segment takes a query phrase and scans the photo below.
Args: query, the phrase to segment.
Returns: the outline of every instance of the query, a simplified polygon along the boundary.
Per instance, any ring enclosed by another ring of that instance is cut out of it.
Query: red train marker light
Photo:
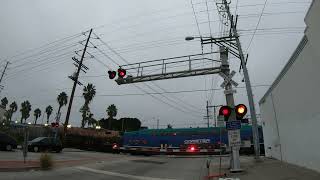
[[[219,110],[219,114],[220,116],[224,116],[225,120],[226,121],[227,121],[231,114],[232,109],[228,106],[222,106]]]
[[[108,71],[109,79],[114,79],[116,76],[116,71]]]
[[[240,120],[246,115],[247,111],[247,107],[243,104],[240,104],[236,106],[235,109],[236,115],[238,120]]]
[[[122,78],[126,76],[126,70],[121,68],[119,68],[118,71],[118,75],[121,79]]]

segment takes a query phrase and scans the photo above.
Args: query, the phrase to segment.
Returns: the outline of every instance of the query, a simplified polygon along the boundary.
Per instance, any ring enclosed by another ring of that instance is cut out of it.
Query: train
[[[122,138],[121,146],[119,146],[119,150],[124,153],[149,155],[162,154],[174,155],[175,154],[225,154],[230,152],[230,148],[228,146],[228,134],[225,127],[210,127],[208,128],[180,128],[176,129],[172,128],[164,129],[147,129],[129,132],[125,132]],[[240,131],[241,140],[240,153],[243,154],[253,154],[254,152],[253,144],[252,125],[242,125]],[[260,151],[262,155],[264,152],[264,145],[262,127],[258,126]]]

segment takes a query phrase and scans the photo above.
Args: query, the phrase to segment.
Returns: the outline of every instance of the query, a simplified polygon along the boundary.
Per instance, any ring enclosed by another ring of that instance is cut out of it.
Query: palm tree
[[[80,112],[82,113],[82,117],[81,126],[83,129],[86,124],[89,116],[87,115],[90,111],[89,107],[85,104],[81,107]]]
[[[91,113],[88,118],[88,127],[93,126],[97,124],[97,119],[96,121],[93,117],[93,114]]]
[[[23,101],[25,102],[21,103],[21,110],[20,108],[21,116],[21,123],[23,123],[23,119],[24,119],[26,123],[26,119],[30,117],[31,105],[29,101]]]
[[[108,119],[110,119],[108,121],[109,125],[109,129],[111,129],[111,124],[113,123],[111,123],[113,119],[113,116],[114,118],[117,114],[117,109],[115,105],[113,104],[111,104],[107,109],[106,111],[109,117]]]
[[[85,124],[86,124],[88,119],[87,114],[89,107],[89,105],[96,93],[96,90],[94,85],[90,83],[88,83],[87,86],[84,87],[83,92],[83,96],[85,100],[85,102],[83,106],[80,111],[81,113],[82,111],[82,120],[81,127],[84,128]]]
[[[62,107],[63,106],[67,104],[68,102],[68,97],[66,93],[65,92],[62,92],[58,95],[57,100],[58,104],[59,102],[59,109],[58,107],[57,118],[60,114],[60,111]]]
[[[52,113],[53,109],[51,105],[49,105],[48,107],[47,105],[45,112],[46,110],[47,118],[47,124],[49,124],[49,119]]]
[[[9,120],[11,121],[13,113],[15,113],[17,111],[18,107],[15,101],[11,103],[9,107],[10,107],[9,112]]]
[[[87,104],[88,105],[92,100],[96,93],[96,90],[94,85],[90,83],[88,83],[88,85],[84,87],[83,92],[83,96],[85,100],[85,104]]]
[[[37,120],[41,115],[41,110],[38,108],[34,110],[35,122],[34,124],[37,124]]]
[[[1,104],[4,108],[5,110],[8,103],[8,100],[5,96],[2,100],[1,98]]]

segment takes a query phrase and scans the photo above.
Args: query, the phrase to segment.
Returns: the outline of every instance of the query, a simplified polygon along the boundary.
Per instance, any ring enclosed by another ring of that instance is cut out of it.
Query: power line
[[[136,96],[153,95],[170,94],[190,93],[199,92],[211,91],[212,90],[218,91],[222,91],[225,89],[219,88],[215,88],[211,89],[199,89],[189,90],[173,91],[155,92],[150,93],[150,92],[141,93],[137,93],[121,94],[96,94],[96,96],[107,97],[114,97],[131,96]],[[270,85],[253,85],[252,87],[254,88],[263,87],[270,87]],[[237,87],[234,89],[245,89],[245,86],[240,86],[242,87]]]
[[[200,38],[201,36],[201,34],[198,21],[196,15],[194,7],[192,0],[190,0],[193,12],[194,16],[198,31]]]
[[[49,43],[43,45],[36,48],[26,50],[19,53],[17,53],[14,55],[7,58],[12,59],[16,57],[21,56],[28,53],[33,52],[37,50],[41,49],[48,46],[50,47],[52,45],[61,41],[63,42],[64,41],[74,39],[82,35],[81,33],[76,33],[78,34],[71,35],[64,38],[53,41]],[[24,57],[25,58],[21,58],[17,60],[13,60],[13,61],[18,61],[26,58]],[[12,62],[14,63],[16,62]]]
[[[251,38],[249,42],[249,44],[246,50],[248,53],[248,49],[249,49],[254,38],[256,32],[261,21],[262,16],[266,7],[267,1],[268,0],[265,0],[264,6],[263,6],[261,15],[259,17],[258,22],[255,29],[254,33]]]
[[[101,42],[107,46],[110,50],[124,61],[124,62],[129,63],[126,59],[121,56],[118,52],[114,51],[111,47],[95,34],[94,34]],[[185,111],[179,107],[178,107],[171,105],[171,107],[175,107],[175,109],[179,109],[179,111],[184,112],[190,113],[189,111]],[[148,87],[150,89],[156,92],[157,92],[156,90],[149,85],[145,83],[143,84]],[[176,102],[169,98],[163,95],[161,95],[165,98],[170,101],[174,103],[176,103]],[[162,88],[160,87],[156,84],[153,81],[153,84],[159,88]],[[141,88],[135,85],[135,87],[140,88],[138,89],[142,90]],[[162,103],[163,101],[164,103],[164,101],[160,99]],[[115,62],[118,66],[119,64]],[[156,98],[156,99],[160,100],[159,99],[159,98]],[[192,108],[191,111],[194,111]],[[166,103],[167,105],[170,103]],[[153,97],[154,97],[155,99],[155,97],[151,95]],[[162,89],[163,91],[163,88]]]

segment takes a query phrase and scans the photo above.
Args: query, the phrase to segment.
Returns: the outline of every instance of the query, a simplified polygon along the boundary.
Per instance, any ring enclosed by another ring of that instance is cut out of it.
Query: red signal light
[[[109,79],[114,79],[116,76],[116,71],[108,71]]]
[[[231,114],[231,108],[228,106],[222,106],[219,111],[219,115],[224,115],[222,116],[229,117]]]
[[[125,76],[126,76],[126,70],[125,70],[121,68],[119,68],[118,71],[118,76],[122,78]]]
[[[113,144],[112,148],[115,149],[119,146],[117,144]]]
[[[191,146],[190,149],[191,151],[195,151],[195,147],[193,146]]]
[[[242,119],[246,114],[247,112],[247,108],[244,104],[240,104],[235,107],[236,114],[238,119]]]

